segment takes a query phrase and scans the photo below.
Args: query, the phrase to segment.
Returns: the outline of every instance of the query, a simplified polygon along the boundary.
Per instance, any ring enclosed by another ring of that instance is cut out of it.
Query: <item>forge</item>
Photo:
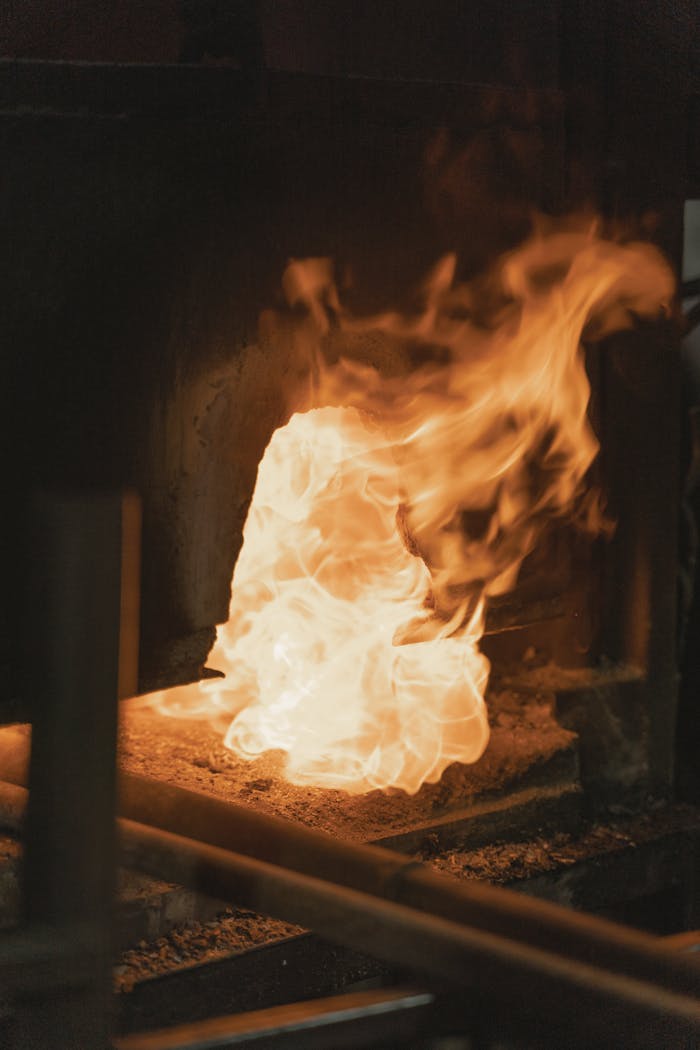
[[[616,1025],[620,1046],[692,1045],[699,1028],[696,967],[660,938],[698,926],[698,810],[675,795],[681,439],[677,271],[687,175],[684,128],[660,96],[638,113],[621,81],[604,118],[601,92],[586,76],[591,19],[571,12],[546,30],[561,46],[559,73],[543,63],[531,30],[525,82],[488,71],[474,51],[465,76],[386,76],[189,61],[167,65],[0,61],[8,249],[2,250],[8,307],[8,489],[20,497],[3,522],[12,602],[2,609],[3,694],[0,705],[0,918],[7,931],[8,1010],[0,1026],[10,1045],[145,1047],[227,1045],[419,1045],[586,1046]]]

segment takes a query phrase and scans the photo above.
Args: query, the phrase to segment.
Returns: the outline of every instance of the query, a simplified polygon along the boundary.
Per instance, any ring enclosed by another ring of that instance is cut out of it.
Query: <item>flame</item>
[[[478,647],[487,599],[514,587],[520,567],[549,519],[577,513],[584,527],[599,529],[603,514],[584,481],[599,445],[586,416],[590,392],[580,342],[585,326],[595,322],[599,333],[667,307],[674,291],[672,273],[649,245],[607,243],[592,230],[537,237],[501,260],[489,284],[458,284],[455,256],[442,258],[422,290],[422,307],[413,315],[390,313],[359,321],[343,309],[327,259],[292,262],[282,285],[294,315],[276,318],[304,346],[310,381],[302,410],[275,432],[263,457],[233,579],[229,620],[219,633],[211,658],[227,677],[159,695],[158,705],[171,713],[228,713],[226,745],[246,759],[275,748],[285,751],[288,780],[357,792],[394,786],[413,793],[424,783],[438,780],[450,762],[475,762],[489,741],[484,697],[490,666]]]

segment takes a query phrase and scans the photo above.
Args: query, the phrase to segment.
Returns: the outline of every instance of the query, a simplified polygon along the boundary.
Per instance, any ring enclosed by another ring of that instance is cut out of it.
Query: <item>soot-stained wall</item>
[[[279,75],[267,79],[262,97],[259,82],[229,69],[7,65],[2,72],[14,108],[0,119],[4,166],[2,275],[8,304],[5,332],[11,353],[5,415],[13,449],[7,472],[8,487],[20,496],[35,487],[135,486],[145,506],[142,621],[142,686],[194,675],[206,656],[215,624],[227,618],[230,577],[260,457],[274,427],[286,419],[297,365],[257,339],[258,313],[279,301],[281,274],[291,257],[329,255],[354,272],[354,304],[361,313],[401,300],[445,250],[458,250],[465,275],[477,270],[526,231],[532,204],[556,201],[561,191],[561,109],[559,95],[444,86],[392,85]],[[8,520],[8,550],[21,542]],[[21,575],[21,558],[10,569]]]

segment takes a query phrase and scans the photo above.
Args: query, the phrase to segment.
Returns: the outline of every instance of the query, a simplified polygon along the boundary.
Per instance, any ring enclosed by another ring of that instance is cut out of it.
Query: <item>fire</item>
[[[210,659],[227,677],[158,695],[158,706],[169,713],[228,714],[227,746],[246,759],[276,748],[286,752],[286,775],[290,781],[359,792],[394,786],[410,793],[439,778],[450,762],[475,762],[489,742],[484,696],[490,665],[479,649],[486,601],[514,587],[521,564],[549,520],[575,514],[584,527],[596,530],[602,521],[599,504],[584,482],[599,446],[586,416],[590,392],[580,344],[583,328],[593,320],[601,331],[627,323],[631,314],[653,314],[671,302],[672,273],[649,245],[612,245],[589,231],[538,237],[504,258],[488,286],[459,285],[455,257],[440,261],[423,290],[421,307],[413,317],[390,313],[361,321],[345,313],[325,259],[291,263],[282,284],[296,317],[277,317],[275,328],[288,328],[308,360],[309,388],[303,408],[273,435],[260,467],[233,581],[229,620],[220,631]]]

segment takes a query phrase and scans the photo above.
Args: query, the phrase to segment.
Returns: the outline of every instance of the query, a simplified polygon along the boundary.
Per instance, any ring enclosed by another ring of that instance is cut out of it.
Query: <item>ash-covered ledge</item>
[[[448,836],[458,828],[461,837],[467,836],[472,817],[474,834],[481,842],[501,832],[505,815],[512,833],[519,820],[523,834],[560,800],[569,818],[578,806],[578,758],[576,733],[560,726],[553,715],[551,695],[532,696],[506,689],[488,697],[491,737],[485,753],[474,765],[452,764],[437,784],[425,784],[413,797],[399,791],[352,795],[339,790],[294,786],[282,778],[282,754],[272,752],[250,763],[238,758],[223,746],[222,735],[206,722],[171,718],[138,703],[123,706],[120,759],[123,769],[247,805],[353,841],[381,841],[398,849],[413,849],[428,835]]]

